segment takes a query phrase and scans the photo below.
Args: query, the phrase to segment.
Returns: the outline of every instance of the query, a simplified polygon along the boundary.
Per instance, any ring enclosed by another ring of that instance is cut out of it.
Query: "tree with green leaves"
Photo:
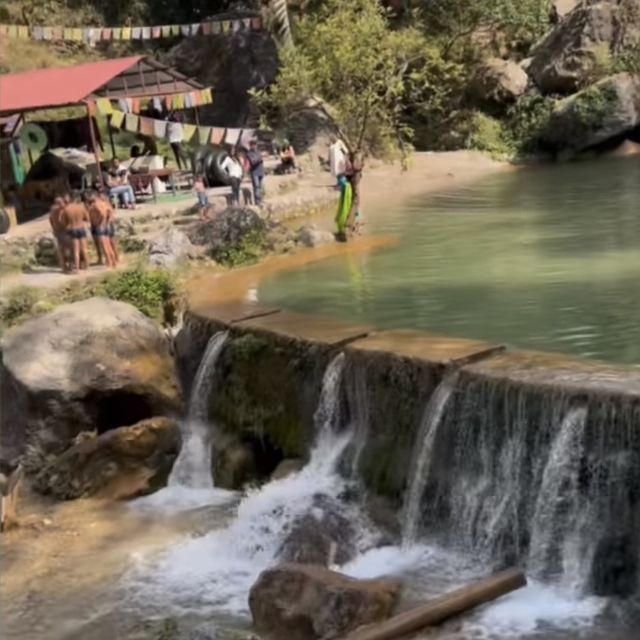
[[[281,68],[276,83],[257,97],[260,103],[284,120],[306,109],[319,110],[343,140],[353,156],[365,157],[372,154],[387,158],[409,149],[413,131],[404,122],[402,100],[409,84],[419,82],[419,64],[425,55],[425,40],[417,29],[390,30],[384,6],[377,0],[327,0],[317,11],[302,17],[295,27],[295,49],[288,45],[281,50]]]

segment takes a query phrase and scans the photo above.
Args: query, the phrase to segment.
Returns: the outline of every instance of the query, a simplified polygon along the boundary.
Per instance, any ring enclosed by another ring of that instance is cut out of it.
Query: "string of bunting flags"
[[[249,141],[255,136],[255,129],[228,128],[211,126],[201,126],[190,124],[182,124],[183,142],[189,142],[195,139],[201,145],[209,144],[220,145],[224,144],[234,146],[241,144],[247,147]],[[170,122],[113,109],[110,113],[110,125],[115,128],[122,129],[129,132],[152,136],[159,139],[165,139],[167,135],[167,127]]]
[[[198,23],[151,26],[87,27],[35,26],[0,24],[0,38],[4,36],[11,38],[26,40],[55,41],[81,41],[91,43],[106,41],[131,40],[149,40],[178,37],[182,36],[213,35],[236,32],[244,30],[262,30],[262,17],[248,17],[239,19],[213,20]]]
[[[117,99],[105,98],[96,98],[95,105],[97,112],[102,115],[110,115],[116,110],[113,105],[112,100],[118,105],[118,110],[126,113],[137,114],[151,107],[158,111],[174,111],[207,105],[213,103],[213,93],[211,88],[179,93],[163,96],[135,98],[121,98]]]

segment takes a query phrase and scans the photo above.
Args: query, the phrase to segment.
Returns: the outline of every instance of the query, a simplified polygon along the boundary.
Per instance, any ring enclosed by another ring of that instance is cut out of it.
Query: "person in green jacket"
[[[343,242],[347,242],[347,228],[353,200],[353,189],[350,181],[346,176],[342,175],[339,179],[340,196],[336,215],[335,219],[337,227],[336,240]]]

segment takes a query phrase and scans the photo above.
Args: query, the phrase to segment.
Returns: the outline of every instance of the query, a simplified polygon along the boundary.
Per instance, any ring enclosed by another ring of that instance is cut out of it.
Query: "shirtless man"
[[[99,197],[95,194],[91,194],[87,199],[88,213],[91,225],[91,232],[95,243],[99,264],[105,264],[109,267],[115,267],[115,259],[111,244],[110,233],[110,219],[111,205],[103,198]]]
[[[61,269],[66,273],[70,271],[70,258],[71,250],[70,241],[63,224],[61,217],[64,209],[67,203],[63,197],[56,197],[49,211],[49,220],[57,245],[58,257]]]
[[[88,264],[87,241],[87,226],[89,219],[87,209],[84,204],[78,201],[70,201],[64,208],[61,215],[61,221],[68,237],[71,239],[73,250],[73,272],[79,272],[82,263],[84,269]]]

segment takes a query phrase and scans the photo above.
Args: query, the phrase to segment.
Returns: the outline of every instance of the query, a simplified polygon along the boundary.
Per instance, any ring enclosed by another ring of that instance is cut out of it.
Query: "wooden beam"
[[[366,626],[349,634],[342,640],[395,640],[408,634],[416,632],[426,627],[439,624],[452,617],[480,605],[494,600],[501,596],[527,585],[525,574],[519,570],[512,569],[482,580],[444,595],[425,604],[395,616],[379,624]]]
[[[90,136],[93,148],[96,161],[97,171],[97,177],[98,183],[104,192],[105,185],[102,177],[102,173],[100,165],[100,156],[98,148],[97,141],[93,125],[93,119],[92,117],[90,104],[88,101],[85,105],[87,110],[88,123]]]

